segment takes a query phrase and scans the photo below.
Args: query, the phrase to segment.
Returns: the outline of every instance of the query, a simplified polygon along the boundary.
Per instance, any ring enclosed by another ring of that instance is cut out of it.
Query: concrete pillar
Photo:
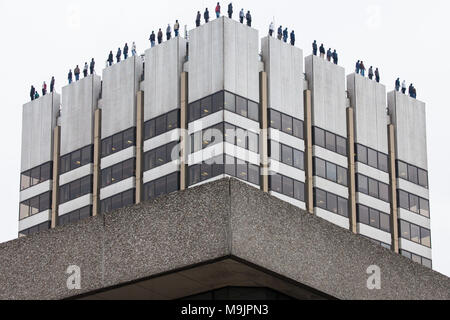
[[[96,109],[94,115],[94,155],[93,162],[94,160],[93,177],[93,206],[92,215],[95,216],[100,213],[100,197],[101,175],[101,128],[102,110],[100,109]]]
[[[391,212],[391,226],[392,246],[392,250],[397,253],[399,253],[398,214],[397,195],[396,193],[397,185],[396,160],[395,132],[395,128],[393,124],[389,124],[388,127],[389,153],[390,184]]]
[[[306,178],[305,187],[306,209],[309,214],[314,214],[314,208],[313,185],[313,154],[312,121],[311,90],[304,90],[304,116],[305,120],[304,122],[305,154],[305,174]]]
[[[136,116],[136,174],[136,185],[135,200],[136,204],[142,203],[143,187],[143,152],[144,130],[144,91],[137,91]]]
[[[188,105],[188,72],[181,72],[180,97],[180,125],[181,133],[180,142],[181,150],[180,157],[181,161],[180,166],[180,190],[186,190],[188,186],[187,168],[188,164],[188,151],[189,136],[187,131],[188,129],[188,119],[187,115]]]
[[[355,139],[354,135],[355,131],[354,124],[354,110],[350,106],[347,110],[347,141],[348,163],[348,180],[349,202],[348,200],[349,208],[350,231],[357,235],[357,225],[356,198],[356,182],[355,159]]]
[[[260,72],[260,94],[261,116],[261,133],[260,137],[261,141],[261,166],[262,168],[261,173],[262,179],[261,188],[263,192],[269,193],[269,169],[268,146],[268,91],[267,72]]]
[[[60,156],[60,142],[61,126],[56,126],[53,131],[53,171],[52,178],[53,176],[52,185],[52,206],[51,225],[51,229],[56,228],[58,224],[59,188],[59,178]]]

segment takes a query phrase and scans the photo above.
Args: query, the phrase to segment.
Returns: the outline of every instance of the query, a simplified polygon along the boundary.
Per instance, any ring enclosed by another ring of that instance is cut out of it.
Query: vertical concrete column
[[[59,178],[60,156],[60,148],[61,126],[56,126],[53,131],[53,158],[52,191],[52,206],[51,227],[52,229],[57,227],[58,223],[59,189]]]
[[[356,183],[355,160],[355,139],[354,132],[355,134],[354,121],[354,110],[350,106],[347,110],[347,142],[348,164],[349,198],[349,211],[350,227],[350,231],[357,235],[357,224],[356,201]]]
[[[395,133],[395,128],[393,124],[389,124],[388,127],[389,151],[389,161],[390,183],[391,212],[391,226],[392,246],[392,250],[397,253],[399,253],[399,245],[398,222],[398,210],[396,190],[397,190],[396,158]]]
[[[267,72],[260,72],[260,87],[261,121],[261,133],[260,137],[261,141],[261,172],[262,180],[261,187],[262,191],[269,193],[269,169],[268,146],[268,91]]]
[[[142,202],[142,198],[143,192],[142,193],[143,185],[143,152],[144,130],[144,91],[137,91],[136,116],[136,174],[136,197],[135,201],[137,205]]]
[[[180,154],[180,190],[186,190],[187,186],[187,165],[188,159],[187,160],[188,151],[187,153],[188,147],[189,138],[187,129],[188,129],[187,109],[188,107],[188,72],[182,72],[181,75],[180,100],[180,127],[181,131]]]
[[[100,192],[101,178],[100,174],[101,170],[101,128],[102,110],[100,109],[96,109],[94,115],[94,153],[93,184],[93,206],[92,215],[97,216],[100,212]]]
[[[306,208],[307,212],[314,215],[313,181],[313,161],[312,122],[312,111],[311,90],[304,90],[304,124],[305,158],[305,174],[306,178],[305,182]]]

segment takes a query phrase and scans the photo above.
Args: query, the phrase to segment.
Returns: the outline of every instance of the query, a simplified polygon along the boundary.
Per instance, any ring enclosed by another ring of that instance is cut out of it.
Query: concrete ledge
[[[266,270],[276,277],[339,299],[450,299],[450,279],[343,229],[236,180],[224,179],[166,196],[153,201],[82,221],[78,223],[47,231],[0,245],[0,299],[62,299],[94,294],[100,291],[123,286],[144,279],[157,278],[163,275],[230,257],[243,263]],[[381,268],[382,290],[368,290],[366,269],[374,264]],[[81,267],[81,290],[69,291],[66,285],[68,277],[66,270],[71,264]],[[180,285],[180,293],[186,294],[193,292]],[[215,285],[228,285],[217,277]],[[248,275],[249,285],[256,282]]]

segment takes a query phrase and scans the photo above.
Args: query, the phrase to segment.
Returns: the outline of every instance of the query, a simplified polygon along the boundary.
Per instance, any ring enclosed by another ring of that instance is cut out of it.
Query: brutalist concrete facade
[[[260,270],[287,284],[276,288],[294,296],[296,287],[310,291],[310,298],[363,299],[450,299],[450,279],[326,221],[306,213],[300,209],[236,180],[226,179],[163,197],[154,201],[142,204],[0,245],[0,299],[54,299],[107,297],[108,291],[116,292],[127,285],[135,295],[123,296],[117,294],[115,298],[165,298],[146,288],[160,277],[185,279],[170,294],[171,298],[178,298],[202,292],[201,281],[194,269],[202,270],[221,261],[227,265],[219,270],[237,270],[237,262]],[[81,290],[67,290],[68,267],[75,265],[81,268]],[[381,271],[381,290],[369,290],[367,269],[375,264]],[[207,287],[212,289],[230,284],[218,277]],[[251,273],[246,274],[249,286],[263,279],[252,279]],[[276,285],[274,281],[265,283],[268,287]],[[189,273],[192,277],[189,284],[185,278]],[[231,274],[224,274],[224,279],[232,279]],[[142,280],[142,286],[136,283]]]

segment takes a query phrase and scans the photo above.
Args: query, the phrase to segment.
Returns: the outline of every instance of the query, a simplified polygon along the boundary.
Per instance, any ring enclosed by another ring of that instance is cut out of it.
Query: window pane
[[[89,176],[82,178],[80,182],[80,195],[85,195],[91,193],[92,180],[92,176]]]
[[[225,174],[235,177],[236,175],[236,169],[235,160],[234,158],[227,155],[225,157]]]
[[[336,139],[337,149],[337,153],[341,154],[342,155],[347,156],[347,143],[346,139],[339,136],[337,136]]]
[[[40,182],[44,182],[51,179],[52,173],[51,174],[52,167],[50,162],[41,166]]]
[[[201,105],[201,117],[205,117],[211,114],[212,114],[212,97],[210,96],[203,99],[202,98]]]
[[[270,189],[273,191],[281,194],[282,192],[282,180],[281,176],[277,174],[274,174],[269,177],[270,179]]]
[[[259,121],[259,104],[256,103],[252,101],[248,101],[248,117],[251,119],[255,121]]]
[[[411,254],[412,257],[411,258],[413,262],[421,264],[421,257],[417,255],[413,254]]]
[[[112,137],[105,139],[102,142],[102,157],[106,157],[110,155],[111,154],[112,144]]]
[[[300,201],[305,201],[305,188],[303,183],[296,181],[294,181],[294,198]]]
[[[225,92],[225,109],[230,111],[232,112],[236,112],[236,99],[234,95],[228,92]]]
[[[409,165],[408,166],[408,180],[413,183],[418,184],[418,169],[416,167]]]
[[[20,204],[19,216],[21,220],[29,216],[29,208],[28,201],[25,201]]]
[[[421,243],[420,234],[420,227],[415,225],[411,224],[411,241],[418,243]]]
[[[368,165],[375,168],[378,168],[378,153],[375,151],[371,149],[368,149]]]
[[[151,139],[151,138],[155,137],[156,131],[156,129],[155,120],[150,120],[152,121],[148,121],[145,125],[145,140]]]
[[[178,109],[168,113],[167,118],[167,131],[170,131],[179,127],[178,122],[179,124],[179,113]]]
[[[179,177],[178,173],[176,173],[169,175],[167,178],[167,192],[168,194],[179,190]]]
[[[82,181],[78,180],[71,183],[70,184],[70,199],[72,200],[77,198],[80,197],[81,189],[81,182]]]
[[[151,182],[144,185],[144,200],[147,201],[155,198],[155,187],[154,182]]]
[[[247,100],[241,97],[237,96],[236,99],[236,113],[244,117],[246,117],[248,116],[247,107]]]
[[[35,197],[29,200],[30,211],[30,215],[33,215],[39,213],[39,197]]]
[[[382,153],[378,153],[378,167],[380,170],[385,172],[389,172],[388,165],[388,156]]]
[[[430,216],[430,214],[429,201],[424,199],[420,198],[420,213],[421,215],[429,218]]]
[[[401,190],[398,190],[398,199],[400,208],[402,208],[408,210],[409,210],[409,197],[408,193],[405,192]]]
[[[282,117],[282,131],[290,135],[293,135],[293,121],[292,117],[283,114]]]
[[[247,134],[246,130],[238,128],[236,131],[236,144],[239,148],[240,147],[244,149],[248,149],[247,148],[246,138]]]
[[[61,174],[71,171],[70,166],[71,163],[70,154],[61,158]]]
[[[424,258],[422,258],[422,262],[423,266],[424,266],[431,269],[432,267],[432,261],[428,259]]]
[[[370,221],[370,226],[371,226],[378,229],[380,228],[380,217],[379,212],[373,209],[369,209]]]
[[[410,203],[409,210],[415,213],[420,213],[419,210],[419,198],[417,196],[413,195],[410,194],[409,200],[410,198]]]
[[[135,145],[135,128],[130,128],[123,133],[124,149]]]
[[[167,158],[167,153],[166,146],[162,146],[156,150],[156,165],[159,166],[163,165],[167,163],[167,161],[166,156]]]
[[[410,235],[410,224],[404,221],[400,221],[400,223],[401,237],[409,240],[411,236]]]
[[[305,138],[304,137],[304,130],[303,123],[302,121],[297,119],[293,119],[293,135],[298,138],[301,139]]]
[[[336,151],[336,136],[334,134],[327,132],[326,133],[326,149],[333,151]]]
[[[386,232],[390,232],[390,216],[386,214],[382,213],[380,213],[380,226],[381,230],[385,231]]]
[[[122,180],[123,176],[122,168],[122,164],[119,164],[112,167],[112,183],[115,183]]]
[[[161,116],[156,119],[155,120],[155,136],[158,136],[166,132],[167,132],[167,117],[168,116],[165,115]]]
[[[272,109],[270,109],[269,117],[270,119],[270,127],[279,130],[281,130],[281,115],[279,112]]]
[[[80,219],[84,219],[90,216],[91,216],[91,207],[89,206],[87,207],[83,207],[85,208],[80,209]]]
[[[40,167],[38,167],[31,170],[31,186],[37,185],[39,183],[40,179]]]
[[[293,179],[286,177],[282,177],[283,190],[283,194],[289,197],[294,197],[294,190]]]
[[[225,142],[235,145],[236,133],[235,127],[233,125],[226,123],[225,124],[224,128],[225,138]]]
[[[155,181],[155,197],[158,197],[163,195],[166,194],[166,177],[159,179]]]
[[[345,186],[349,185],[347,179],[348,181],[347,169],[341,167],[337,167],[337,182],[342,185]]]
[[[117,152],[123,150],[123,134],[121,133],[114,135],[112,139],[112,150],[113,152]]]
[[[212,112],[214,113],[224,109],[224,92],[222,91],[215,94],[214,95],[212,99]]]
[[[134,176],[134,172],[135,162],[134,158],[128,160],[123,163],[123,178],[126,179],[131,177]]]
[[[430,230],[423,228],[421,228],[421,244],[428,247],[431,247],[431,237]]]
[[[369,195],[373,197],[377,198],[379,197],[378,182],[376,180],[368,178],[369,184]]]
[[[282,156],[282,162],[288,165],[293,166],[293,149],[287,146],[283,145],[281,146]]]
[[[101,202],[101,209],[102,213],[104,213],[111,212],[112,208],[112,199],[110,198],[108,199],[106,199]]]
[[[119,194],[111,198],[111,211],[116,210],[122,207],[122,196],[123,195]]]
[[[168,163],[177,160],[179,157],[179,146],[178,142],[172,142],[166,146],[166,160]]]
[[[300,151],[296,150],[293,151],[294,161],[294,167],[295,167],[301,170],[304,170],[304,153]]]
[[[424,186],[422,187],[428,188],[428,174],[425,170],[419,169],[418,170],[418,179],[419,185]]]
[[[335,165],[331,163],[327,163],[326,165],[327,173],[327,179],[336,182],[337,180],[337,169],[336,165]]]
[[[404,179],[404,180],[408,180],[408,169],[406,164],[400,161],[397,161],[397,165],[398,177]]]
[[[210,179],[212,174],[212,170],[211,165],[204,163],[201,166],[201,181],[204,181]]]
[[[237,178],[241,179],[245,181],[248,181],[248,165],[243,161],[238,159],[237,162]]]
[[[251,132],[247,132],[248,136],[248,150],[252,152],[257,153],[259,152],[259,138],[257,134]]]
[[[129,191],[124,192],[122,196],[122,207],[126,207],[134,204],[134,192],[133,190],[129,190]]]
[[[410,259],[413,257],[411,257],[411,253],[404,250],[403,249],[401,253],[402,255],[403,256],[407,258]]]
[[[275,141],[271,140],[270,143],[270,155],[271,159],[278,161],[281,161],[281,147],[279,143]]]
[[[358,219],[359,223],[360,223],[364,224],[369,225],[370,221],[369,223],[369,208],[365,207],[367,206],[359,205],[358,208]]]
[[[70,184],[68,184],[61,187],[60,188],[60,196],[59,194],[60,200],[60,204],[65,203],[70,200]]]
[[[384,201],[386,202],[390,202],[389,189],[389,185],[383,183],[379,183],[379,198]]]
[[[107,168],[101,171],[102,187],[104,187],[108,186],[111,182],[111,168]]]
[[[260,181],[259,168],[258,166],[251,164],[249,164],[248,169],[248,182],[252,183],[256,185],[260,185]]]
[[[212,166],[212,177],[216,177],[224,174],[224,171],[223,156],[219,156],[214,159],[214,162]]]
[[[145,171],[147,171],[155,168],[156,166],[156,151],[154,150],[147,152],[144,157],[144,165]]]
[[[315,199],[316,207],[321,208],[326,210],[327,208],[327,196],[326,192],[319,189],[316,189],[315,192]]]
[[[338,214],[345,217],[348,217],[348,202],[346,199],[339,197],[338,198]]]
[[[367,177],[360,175],[358,175],[358,192],[365,193],[363,194],[367,194],[369,193],[368,188],[368,181]]]
[[[328,193],[327,196],[327,210],[329,211],[337,214],[338,213],[337,204],[337,196],[330,193]]]
[[[31,178],[31,174],[30,171],[24,172],[26,173],[21,174],[21,190],[24,190],[30,187]]]
[[[367,148],[364,146],[358,144],[356,147],[357,157],[357,161],[361,163],[367,164],[368,163],[367,154]]]
[[[315,175],[323,178],[326,179],[326,163],[324,160],[317,158],[315,158]]]

